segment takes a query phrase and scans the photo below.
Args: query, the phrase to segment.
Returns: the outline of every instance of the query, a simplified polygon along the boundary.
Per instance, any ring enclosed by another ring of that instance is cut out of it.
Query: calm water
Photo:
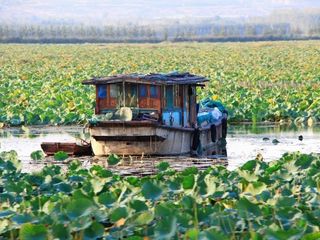
[[[299,151],[303,153],[320,153],[320,126],[299,128],[295,127],[277,126],[272,125],[266,126],[267,125],[260,126],[242,125],[240,126],[230,126],[228,130],[227,146],[229,165],[229,169],[233,169],[236,167],[241,165],[247,161],[255,158],[260,153],[263,157],[265,161],[271,161],[277,159],[287,152],[292,152]],[[276,138],[280,143],[275,144],[271,141]],[[299,136],[303,136],[303,141],[298,140]],[[263,138],[269,138],[269,140],[263,140]]]
[[[265,161],[269,161],[277,159],[287,152],[298,151],[305,153],[309,153],[313,152],[320,153],[320,126],[309,128],[300,128],[266,125],[255,126],[247,125],[229,126],[227,142],[227,149],[229,165],[228,169],[233,169],[249,160],[253,159],[260,153],[263,157]],[[83,133],[82,127],[34,127],[24,130],[20,128],[0,129],[0,151],[14,150],[18,152],[19,158],[23,161],[25,170],[29,171],[36,170],[40,166],[29,166],[31,152],[42,149],[40,147],[41,142],[60,141],[60,142],[79,141],[80,138],[87,139],[88,135]],[[279,143],[275,145],[272,142],[273,139],[277,139]],[[302,134],[303,140],[299,142],[298,138]],[[262,140],[267,137],[270,140]]]

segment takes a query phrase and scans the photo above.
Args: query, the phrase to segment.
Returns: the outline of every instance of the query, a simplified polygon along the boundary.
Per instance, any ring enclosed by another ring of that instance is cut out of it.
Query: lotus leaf
[[[67,240],[72,239],[72,238],[69,227],[64,225],[65,224],[57,224],[52,226],[52,235],[54,238]]]
[[[20,231],[19,236],[21,240],[46,240],[47,238],[47,230],[45,226],[40,224],[38,224],[26,223],[22,225]]]
[[[133,220],[134,225],[140,226],[143,225],[148,225],[154,218],[154,216],[152,212],[148,211],[144,211],[140,212],[135,215],[133,215],[134,221]]]
[[[170,166],[168,162],[162,162],[158,164],[157,167],[159,171],[166,171]]]
[[[246,198],[242,198],[238,201],[237,206],[238,211],[239,209],[239,215],[244,218],[248,218],[248,219],[261,216],[261,211],[259,207],[255,204],[251,202],[247,199]]]
[[[54,155],[54,159],[57,161],[63,161],[69,157],[67,153],[63,151],[58,151],[60,152],[56,152]]]
[[[162,193],[162,189],[156,185],[152,182],[150,181],[148,181],[143,184],[142,189],[141,191],[143,196],[147,199],[155,200],[159,198],[161,198],[160,197]]]
[[[25,214],[19,214],[12,217],[11,220],[16,223],[20,225],[21,224],[27,223],[32,221],[33,217],[29,214],[27,213],[23,213]]]
[[[84,234],[84,240],[89,240],[98,239],[102,237],[104,233],[104,228],[102,224],[95,222],[93,222],[90,227],[85,229]]]
[[[111,212],[110,216],[110,220],[115,223],[116,222],[123,218],[125,219],[128,215],[128,212],[126,207],[121,207],[117,208]]]
[[[114,193],[110,192],[105,192],[101,194],[100,194],[98,198],[99,203],[100,203],[107,207],[111,207],[116,201],[117,200],[117,196]]]
[[[108,164],[113,165],[115,165],[119,163],[120,161],[120,157],[119,157],[116,155],[115,154],[111,154],[108,158]]]
[[[37,150],[39,151],[35,151],[31,153],[31,159],[38,161],[39,160],[43,160],[45,156],[41,150]]]
[[[73,200],[69,203],[68,204],[66,208],[66,213],[68,217],[72,220],[81,217],[86,216],[90,214],[94,206],[92,202],[92,201],[89,200],[85,198],[79,198]]]
[[[5,211],[0,211],[0,219],[7,218],[13,215],[14,215],[15,212],[11,210],[3,210]]]
[[[194,175],[187,175],[189,176],[184,176],[183,179],[182,184],[184,189],[192,189],[195,183]]]
[[[224,235],[216,230],[212,228],[213,229],[209,229],[202,232],[200,232],[200,239],[207,240],[228,240],[229,238],[225,235]]]
[[[134,200],[129,203],[131,208],[135,210],[137,212],[145,211],[148,210],[148,206],[146,205],[144,201],[138,200]]]

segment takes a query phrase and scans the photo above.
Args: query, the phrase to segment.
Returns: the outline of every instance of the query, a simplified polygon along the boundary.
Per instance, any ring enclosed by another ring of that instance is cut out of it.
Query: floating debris
[[[276,139],[273,139],[272,142],[275,146],[276,145],[281,142]]]
[[[255,159],[255,160],[262,161],[263,161],[263,155],[260,153],[258,153]]]

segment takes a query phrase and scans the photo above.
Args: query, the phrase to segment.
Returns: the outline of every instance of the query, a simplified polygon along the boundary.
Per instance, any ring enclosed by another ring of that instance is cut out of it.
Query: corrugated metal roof
[[[194,75],[187,72],[183,73],[177,72],[171,72],[169,73],[161,73],[139,74],[135,73],[131,74],[124,74],[105,77],[95,77],[91,79],[83,81],[83,84],[90,84],[95,85],[121,82],[125,79],[125,82],[134,82],[149,83],[170,85],[173,84],[195,84],[205,82],[210,80],[202,76]]]

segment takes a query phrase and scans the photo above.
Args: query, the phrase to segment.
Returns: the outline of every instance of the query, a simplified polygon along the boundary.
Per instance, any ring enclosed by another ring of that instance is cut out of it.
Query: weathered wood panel
[[[97,93],[97,103],[99,111],[100,114],[102,110],[108,109],[112,109],[116,108],[118,100],[116,97],[112,97],[111,94],[111,89],[110,91],[111,85],[105,85],[106,91],[107,95],[106,98],[99,98],[98,94],[98,90]]]
[[[159,126],[155,125],[130,127],[120,123],[116,124],[111,127],[90,127],[90,133],[92,137],[92,145],[95,155],[107,155],[111,153],[114,153],[122,155],[139,155],[143,154],[156,155],[183,155],[191,153],[191,146],[193,138],[194,129],[190,128]],[[212,142],[210,128],[200,129],[200,138],[201,144],[206,154],[211,154],[214,152],[218,152],[218,142]],[[217,125],[216,139],[221,139],[222,135],[222,129],[221,124]],[[115,139],[123,137],[124,139],[114,141]],[[100,138],[97,136],[104,136],[110,138]],[[127,142],[125,137],[130,137]],[[143,138],[143,141],[138,138]]]
[[[160,90],[160,86],[156,86],[146,85],[146,84],[142,86],[145,87],[146,90],[145,95],[141,95],[140,88],[139,89],[139,101],[138,99],[139,104],[138,108],[154,109],[158,111],[159,113],[161,110],[161,98]],[[156,90],[156,95],[152,95],[151,88],[155,88]]]

